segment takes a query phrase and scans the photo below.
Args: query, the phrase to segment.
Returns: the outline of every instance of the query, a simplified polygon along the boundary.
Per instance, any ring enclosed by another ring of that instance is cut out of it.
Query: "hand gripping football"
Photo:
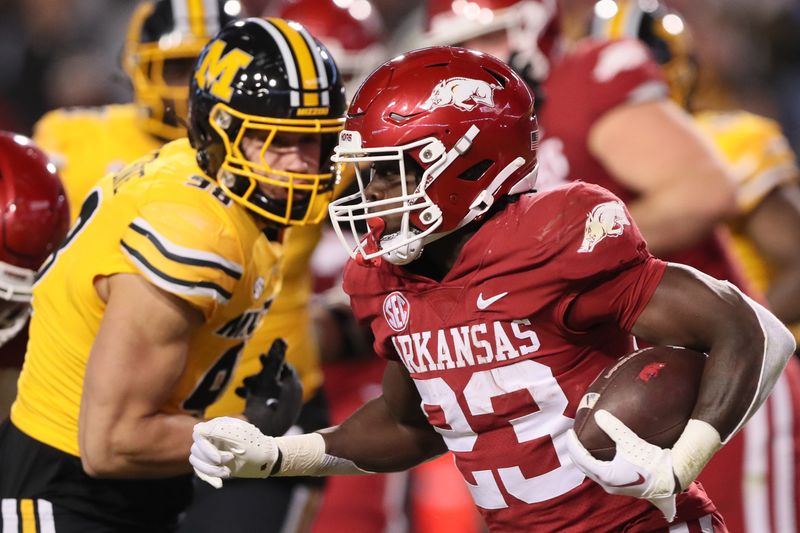
[[[574,429],[579,440],[594,457],[601,460],[611,460],[616,452],[614,442],[595,424],[594,413],[599,409],[608,410],[644,440],[663,448],[671,448],[680,436],[693,411],[697,398],[706,355],[689,349],[660,346],[639,350],[628,355],[608,367],[594,380],[581,400],[576,415]]]

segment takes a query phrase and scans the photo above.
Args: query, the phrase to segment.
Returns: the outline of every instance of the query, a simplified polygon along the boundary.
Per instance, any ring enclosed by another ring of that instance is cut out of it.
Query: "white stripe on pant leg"
[[[772,409],[773,438],[772,443],[772,475],[773,483],[771,497],[776,528],[776,533],[797,533],[795,502],[795,478],[792,400],[788,380],[785,374],[778,379],[771,395]]]
[[[676,524],[669,527],[669,532],[672,533],[689,533],[689,530],[688,525],[685,521],[680,523]]]
[[[768,497],[767,476],[768,455],[769,451],[768,442],[768,406],[772,405],[772,398],[768,399],[746,424],[742,430],[744,451],[743,480],[742,494],[745,531],[755,533],[770,533],[769,501]]]
[[[311,494],[311,490],[308,486],[298,483],[292,491],[292,495],[289,504],[281,533],[296,533],[305,515]]]
[[[701,533],[714,533],[713,522],[712,515],[709,514],[704,516],[699,519],[700,529],[701,527]]]
[[[384,488],[383,507],[386,518],[385,528],[383,533],[402,533],[409,530],[407,515],[404,508],[409,481],[409,472],[406,471],[384,474],[385,478]]]
[[[40,533],[56,533],[52,503],[43,499],[37,499],[36,501],[37,518]]]
[[[17,499],[3,498],[0,506],[2,510],[2,533],[18,533],[19,524],[19,520],[17,512]]]

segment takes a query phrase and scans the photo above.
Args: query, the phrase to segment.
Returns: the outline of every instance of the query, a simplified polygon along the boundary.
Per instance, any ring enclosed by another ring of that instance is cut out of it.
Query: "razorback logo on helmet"
[[[438,83],[426,101],[419,107],[428,111],[447,106],[453,106],[466,111],[470,111],[480,104],[494,108],[493,91],[499,87],[481,80],[459,77],[453,77]]]
[[[630,225],[621,201],[616,200],[599,204],[593,208],[591,212],[587,215],[584,238],[581,245],[578,250],[578,253],[588,253],[592,252],[597,244],[607,237],[615,238],[623,234],[624,226]]]
[[[235,76],[239,70],[248,66],[253,59],[252,55],[236,47],[223,55],[223,51],[228,44],[222,40],[217,40],[209,46],[200,66],[197,70],[195,76],[197,84],[225,102],[230,102],[233,92],[232,84]]]
[[[407,327],[410,315],[410,304],[400,292],[395,291],[389,294],[385,299],[383,305],[383,309],[384,315],[388,324],[393,330],[398,332],[402,331]]]
[[[648,61],[649,57],[647,51],[643,45],[637,41],[633,40],[624,40],[610,45],[601,51],[598,61],[593,71],[593,76],[597,81],[602,83],[610,81],[621,72],[635,69]]]

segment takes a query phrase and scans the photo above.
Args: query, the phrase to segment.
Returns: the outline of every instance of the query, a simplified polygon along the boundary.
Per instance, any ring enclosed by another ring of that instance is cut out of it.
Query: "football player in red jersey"
[[[750,294],[752,290],[728,251],[724,230],[715,224],[722,222],[736,193],[735,179],[708,137],[693,123],[693,118],[673,102],[660,65],[646,45],[636,39],[587,39],[579,42],[569,54],[559,54],[556,3],[548,0],[476,0],[483,8],[493,10],[492,24],[483,23],[457,2],[431,1],[429,40],[457,42],[504,57],[536,57],[538,61],[512,63],[544,97],[536,106],[542,131],[538,189],[548,189],[579,179],[603,185],[627,203],[654,255],[692,266],[717,278],[729,280]],[[800,406],[796,403],[798,361],[792,360],[762,412],[712,461],[701,477],[734,532],[747,531],[744,510],[760,524],[770,522],[763,515],[774,505],[791,510],[800,491],[800,476],[794,464],[778,464],[776,457],[798,457],[790,427],[800,427]],[[774,492],[776,499],[747,497],[762,480],[748,480],[748,462],[782,488]],[[526,53],[527,41],[543,52],[538,54]],[[602,2],[596,9],[609,9],[611,2]],[[762,525],[750,530],[763,533]],[[674,74],[685,76],[685,67]],[[633,24],[633,15],[623,23]],[[614,17],[619,25],[625,17]],[[455,34],[447,28],[459,28]]]
[[[219,418],[195,426],[191,461],[200,476],[218,485],[222,478],[346,474],[406,469],[449,449],[491,531],[663,531],[670,527],[726,531],[712,503],[694,479],[716,450],[732,436],[763,401],[795,347],[790,333],[773,315],[732,286],[687,267],[654,258],[621,200],[601,187],[577,182],[545,193],[529,193],[536,181],[538,134],[531,90],[511,68],[491,56],[464,49],[441,47],[407,53],[383,65],[366,80],[352,102],[334,159],[339,163],[370,164],[369,176],[358,175],[360,192],[331,204],[332,219],[346,226],[341,235],[353,257],[344,274],[355,316],[372,326],[377,352],[388,360],[382,394],[337,427],[311,434],[271,438],[239,419]],[[697,405],[681,437],[671,450],[660,449],[638,438],[607,412],[595,418],[617,443],[617,454],[610,463],[592,459],[570,431],[579,400],[594,376],[632,348],[631,334],[656,344],[687,346],[709,353]],[[372,230],[366,237],[357,236],[356,221],[365,219]]]
[[[30,315],[30,301],[35,272],[66,235],[69,225],[69,207],[63,186],[54,166],[43,152],[27,137],[0,130],[0,202],[2,206],[0,249],[0,420],[5,419],[16,392],[16,384],[27,341],[27,322]]]

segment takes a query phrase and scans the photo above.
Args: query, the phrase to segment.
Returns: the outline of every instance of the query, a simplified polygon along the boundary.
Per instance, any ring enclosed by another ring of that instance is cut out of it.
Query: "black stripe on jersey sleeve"
[[[167,250],[159,240],[149,231],[135,224],[135,222],[128,225],[132,230],[146,237],[156,248],[163,255],[167,258],[178,263],[195,266],[214,268],[218,269],[237,280],[240,280],[242,274],[222,264],[213,261],[187,257],[176,254]]]
[[[192,282],[175,278],[159,270],[146,260],[142,254],[121,240],[120,243],[124,250],[126,251],[143,265],[148,271],[167,282],[173,284],[189,288],[193,288],[197,287],[209,289],[219,294],[227,302],[233,295],[220,286],[214,283],[206,281]]]

